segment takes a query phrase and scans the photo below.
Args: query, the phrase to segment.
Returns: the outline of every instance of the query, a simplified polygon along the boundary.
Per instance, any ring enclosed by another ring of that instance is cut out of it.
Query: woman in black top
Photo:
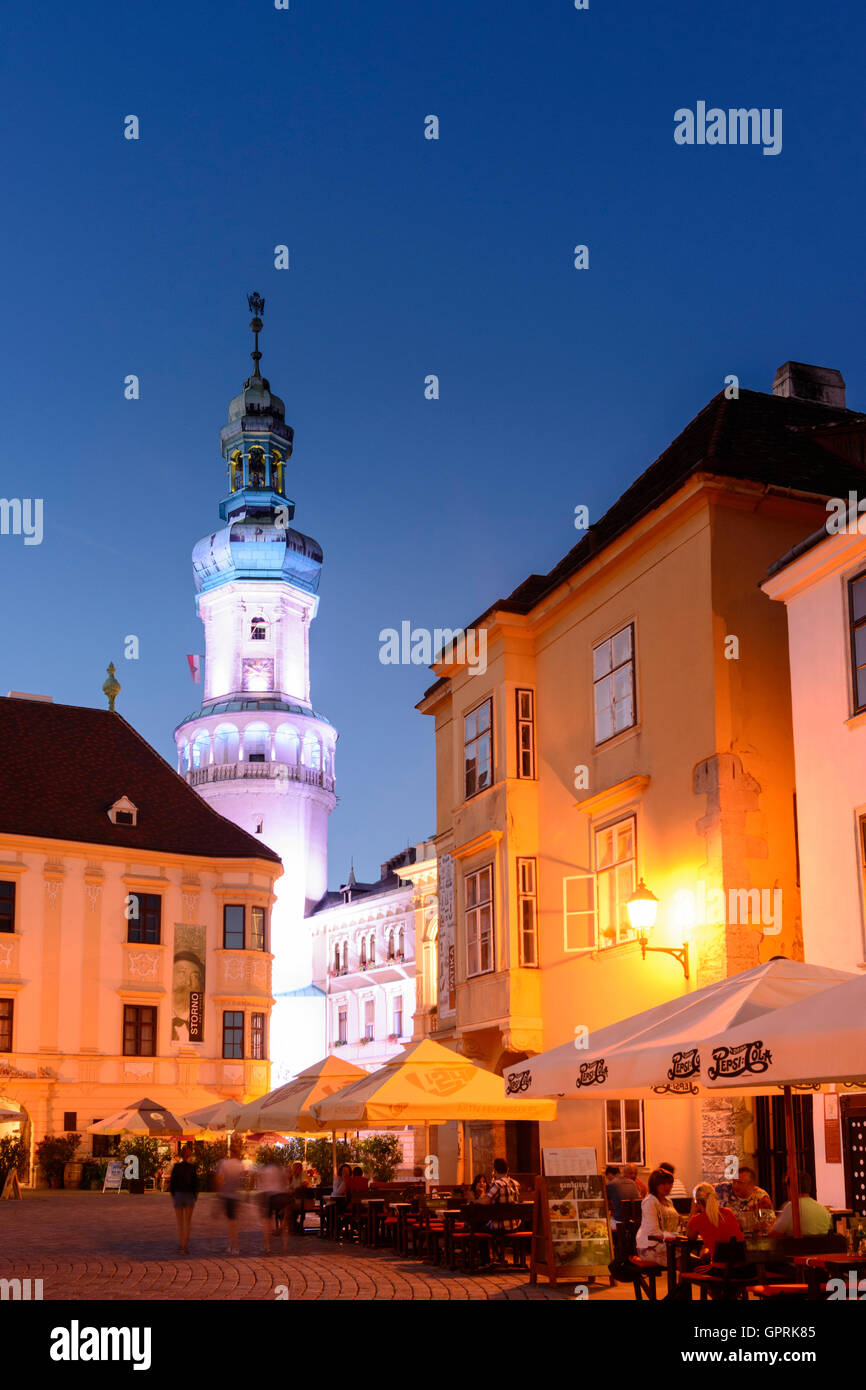
[[[170,1188],[176,1215],[181,1253],[186,1254],[190,1231],[192,1215],[198,1192],[198,1179],[195,1165],[190,1160],[194,1151],[191,1144],[186,1144],[182,1150],[180,1160],[172,1166],[170,1178]]]

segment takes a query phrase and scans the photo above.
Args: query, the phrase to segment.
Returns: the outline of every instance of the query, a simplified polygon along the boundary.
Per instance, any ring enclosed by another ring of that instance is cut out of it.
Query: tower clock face
[[[274,662],[272,658],[244,658],[243,663],[243,690],[252,692],[272,690],[274,686]]]

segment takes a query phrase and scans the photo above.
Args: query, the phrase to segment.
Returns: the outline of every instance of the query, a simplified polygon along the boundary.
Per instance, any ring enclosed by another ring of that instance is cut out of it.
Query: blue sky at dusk
[[[2,221],[4,446],[0,455],[0,495],[44,498],[44,542],[0,535],[0,687],[48,693],[60,702],[101,705],[106,664],[114,659],[123,688],[117,709],[174,765],[173,727],[199,703],[184,656],[204,650],[189,557],[195,540],[215,528],[226,487],[218,433],[250,367],[247,292],[265,295],[262,370],[285,403],[296,436],[287,489],[297,506],[294,525],[322,543],[325,559],[312,642],[312,702],[338,727],[338,807],[330,821],[331,886],[344,880],[352,854],[360,878],[374,877],[381,860],[433,832],[434,727],[413,708],[434,677],[423,667],[380,665],[378,632],[388,626],[460,627],[533,572],[547,571],[575,542],[574,505],[597,518],[735,372],[743,386],[770,391],[774,369],[788,358],[842,369],[851,406],[864,408],[862,5],[773,0],[675,4],[485,0],[293,0],[287,13],[262,0],[16,7],[4,19],[3,101],[6,214]],[[756,147],[676,146],[673,111],[698,103],[783,109],[783,152],[767,157]],[[138,142],[123,139],[123,117],[134,112],[142,125]],[[141,377],[141,400],[123,400],[127,373]],[[574,244],[589,245],[590,270],[573,269]],[[125,635],[140,637],[140,660],[123,661]],[[273,247],[290,246],[291,270],[275,270]],[[426,374],[440,376],[440,400],[424,400]],[[424,117],[439,115],[440,140],[424,140]]]

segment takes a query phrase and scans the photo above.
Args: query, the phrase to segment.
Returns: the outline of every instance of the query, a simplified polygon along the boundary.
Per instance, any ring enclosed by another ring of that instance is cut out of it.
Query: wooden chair
[[[633,1270],[632,1278],[635,1300],[640,1302],[642,1297],[646,1297],[647,1301],[657,1301],[657,1279],[666,1272],[666,1268],[635,1254],[628,1256],[628,1262]]]
[[[716,1243],[713,1259],[714,1272],[701,1273],[685,1272],[680,1274],[680,1283],[699,1286],[701,1301],[706,1301],[712,1293],[724,1300],[748,1299],[748,1286],[755,1283],[755,1275],[742,1240],[737,1239]]]

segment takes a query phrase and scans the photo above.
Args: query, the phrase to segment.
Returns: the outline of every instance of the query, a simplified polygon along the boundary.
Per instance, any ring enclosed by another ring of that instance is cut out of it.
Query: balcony
[[[322,771],[297,764],[287,764],[275,762],[255,762],[244,761],[219,764],[210,764],[187,772],[185,776],[189,786],[198,787],[205,784],[240,779],[262,779],[280,782],[294,781],[318,787],[329,792],[334,792],[335,779]]]

